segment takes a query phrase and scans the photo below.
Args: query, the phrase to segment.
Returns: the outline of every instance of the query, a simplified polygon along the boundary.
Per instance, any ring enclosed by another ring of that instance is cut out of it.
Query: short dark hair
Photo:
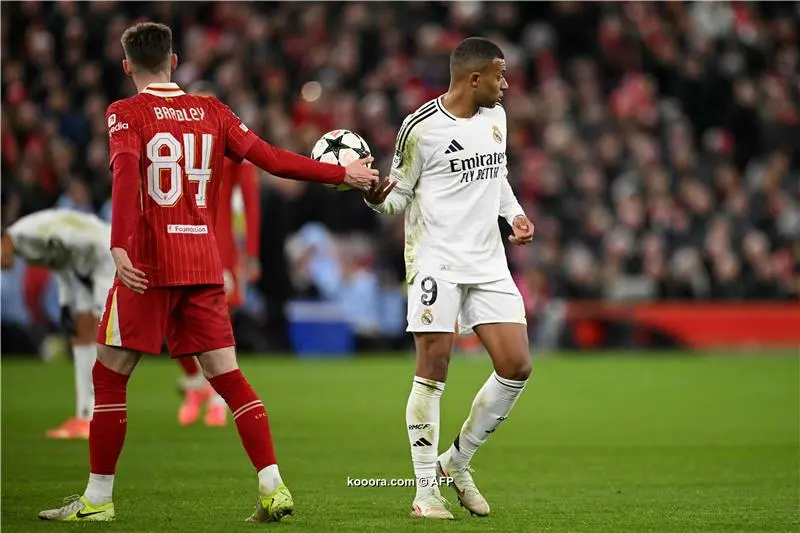
[[[127,28],[122,35],[121,42],[127,59],[135,65],[151,72],[157,72],[165,68],[172,51],[172,33],[170,28],[163,24],[151,22],[143,22]]]
[[[452,74],[465,70],[476,71],[482,71],[496,59],[504,59],[504,55],[501,49],[494,43],[487,39],[479,37],[470,37],[460,42],[452,52],[450,58],[450,70]]]

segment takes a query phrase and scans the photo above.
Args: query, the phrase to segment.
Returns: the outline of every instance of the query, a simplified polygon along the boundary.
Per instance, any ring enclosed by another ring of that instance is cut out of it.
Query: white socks
[[[115,475],[110,475],[90,474],[89,479],[84,495],[91,504],[98,505],[106,503],[112,500],[113,487]]]
[[[440,399],[446,383],[415,376],[408,400],[406,412],[406,421],[411,449],[411,454],[417,485],[417,495],[431,492],[431,488],[435,487],[434,481],[436,477],[435,463],[438,456],[438,444],[440,417]]]
[[[456,469],[462,469],[466,467],[477,450],[506,418],[525,387],[527,381],[517,381],[501,378],[494,371],[475,397],[469,414],[453,444],[448,451],[450,458],[449,464]]]
[[[76,417],[83,419],[92,419],[94,404],[94,394],[92,378],[92,370],[96,358],[97,348],[95,344],[89,345],[77,345],[73,346],[74,369],[75,378],[76,400]]]
[[[283,483],[277,464],[273,464],[264,468],[258,472],[259,488],[259,493],[265,497],[271,493]]]

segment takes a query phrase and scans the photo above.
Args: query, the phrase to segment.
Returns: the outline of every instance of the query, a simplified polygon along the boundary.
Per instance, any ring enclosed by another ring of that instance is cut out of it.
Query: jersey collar
[[[170,82],[168,83],[151,83],[140,92],[161,97],[174,97],[184,95],[184,91],[175,83]]]

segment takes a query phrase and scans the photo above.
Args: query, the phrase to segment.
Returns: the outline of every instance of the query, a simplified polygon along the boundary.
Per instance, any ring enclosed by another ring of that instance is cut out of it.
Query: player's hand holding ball
[[[512,226],[513,234],[509,236],[509,241],[517,245],[522,245],[530,243],[532,241],[534,233],[534,224],[524,215],[519,215],[514,218]]]
[[[343,166],[346,170],[345,178],[342,184],[337,186],[329,186],[341,191],[352,189],[367,191],[373,187],[378,180],[378,171],[369,167],[374,160],[369,147],[362,137],[349,130],[340,129],[325,133],[313,147],[311,157],[318,161]]]
[[[141,295],[147,288],[147,280],[144,272],[134,268],[126,250],[121,248],[112,248],[111,252],[116,266],[117,274],[121,281],[126,287]]]
[[[378,181],[379,172],[375,169],[371,169],[369,165],[375,159],[371,156],[356,160],[346,166],[346,174],[343,184],[351,188],[363,191],[369,191]]]

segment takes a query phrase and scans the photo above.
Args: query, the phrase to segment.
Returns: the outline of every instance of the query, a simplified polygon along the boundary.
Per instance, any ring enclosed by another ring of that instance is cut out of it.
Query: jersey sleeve
[[[259,256],[260,238],[260,206],[261,200],[259,192],[259,188],[258,179],[255,166],[249,163],[244,163],[237,168],[237,180],[241,190],[244,204],[245,220],[245,253],[251,258]]]
[[[502,170],[501,189],[499,215],[505,219],[512,226],[514,218],[521,215],[525,216],[524,212],[519,203],[508,180],[508,175],[507,158]],[[502,133],[505,138],[508,138],[507,129],[507,118],[505,110],[500,104],[494,108],[499,115],[500,121],[502,125]]]
[[[421,131],[419,126],[415,128],[408,125],[410,119],[406,119],[400,129],[396,143],[396,149],[390,173],[390,178],[397,182],[395,187],[381,204],[367,204],[375,211],[388,214],[394,214],[403,212],[413,198],[416,185],[420,178],[424,162]]]
[[[238,118],[228,106],[213,98],[211,98],[220,117],[225,145],[225,155],[240,164],[245,158],[248,152],[258,137]]]
[[[505,219],[512,226],[514,218],[520,215],[524,216],[524,212],[517,199],[507,178],[508,172],[506,167],[504,167],[501,185],[501,191],[499,215]]]
[[[136,110],[129,102],[117,101],[109,106],[106,113],[106,118],[109,136],[109,168],[113,169],[114,161],[117,156],[124,153],[130,154],[139,159],[142,151],[141,140],[138,127],[138,119]]]

